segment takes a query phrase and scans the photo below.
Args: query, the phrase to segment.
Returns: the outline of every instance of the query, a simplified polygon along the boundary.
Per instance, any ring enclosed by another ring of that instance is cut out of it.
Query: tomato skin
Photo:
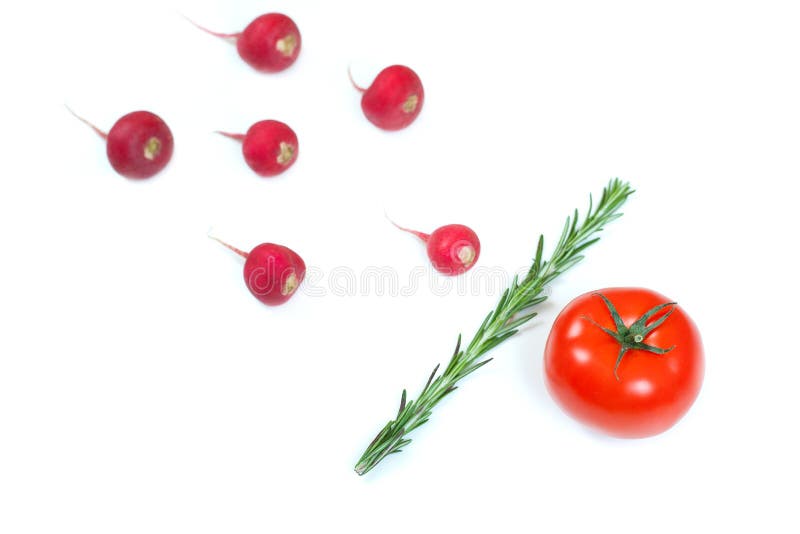
[[[690,408],[700,391],[704,373],[704,356],[701,338],[696,325],[679,305],[674,305],[674,312],[644,339],[644,343],[657,347],[674,349],[662,355],[636,349],[627,350],[614,376],[614,369],[620,348],[620,343],[590,320],[611,330],[616,330],[610,311],[598,293],[608,297],[627,327],[650,309],[671,300],[651,290],[642,288],[609,288],[580,295],[568,304],[555,320],[546,344],[544,359],[545,383],[551,395],[564,411],[582,423],[609,435],[626,438],[641,438],[658,434],[672,427]],[[659,313],[648,324],[664,314]]]

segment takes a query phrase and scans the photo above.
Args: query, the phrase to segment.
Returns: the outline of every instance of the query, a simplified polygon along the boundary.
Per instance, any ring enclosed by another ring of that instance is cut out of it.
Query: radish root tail
[[[67,105],[65,104],[66,109],[76,118],[82,122],[87,125],[97,133],[102,139],[107,140],[108,138],[108,134],[100,129],[89,121],[78,115]]]

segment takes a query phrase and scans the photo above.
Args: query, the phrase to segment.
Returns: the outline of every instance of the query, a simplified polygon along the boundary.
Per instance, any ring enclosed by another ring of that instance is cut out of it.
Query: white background
[[[724,531],[797,532],[798,436],[800,352],[796,343],[796,184],[800,174],[800,11],[793,1],[398,2],[108,2],[73,0],[66,2],[6,3],[0,10],[3,67],[0,200],[0,533],[17,533],[496,532],[631,532]],[[510,273],[528,264],[540,232],[551,248],[565,217],[617,175],[638,190],[586,260],[558,281],[534,325],[492,353],[496,360],[469,378],[415,435],[413,445],[361,478],[351,468],[376,431],[395,413],[403,386],[414,397],[436,363],[447,361],[459,331],[469,336],[497,298],[497,291],[437,294],[428,285],[442,277],[427,272],[412,296],[361,294],[315,296],[299,293],[285,307],[267,308],[251,297],[241,280],[241,260],[205,237],[208,230],[245,249],[267,240],[292,246],[326,279],[333,269],[395,268],[401,282],[427,261],[421,243],[387,224],[383,210],[403,224],[428,231],[443,223],[462,222],[476,229],[484,243],[479,266]],[[646,285],[680,302],[700,326],[708,365],[703,390],[689,414],[669,432],[648,440],[614,440],[586,430],[561,413],[545,391],[540,367],[544,342],[557,311],[579,293],[613,285]],[[104,129],[135,108],[155,111],[171,125],[177,146],[170,167],[150,181],[129,182],[110,170],[101,140],[64,110],[65,103]],[[180,13],[221,32],[237,31],[266,10],[292,15],[303,35],[298,63],[280,75],[258,74],[240,60],[233,47],[190,26]],[[362,86],[392,62],[416,69],[427,91],[420,119],[403,132],[382,133],[365,120],[346,74],[349,64]],[[284,176],[266,181],[249,172],[235,143],[211,132],[240,130],[265,117],[289,122],[300,138],[300,159]]]

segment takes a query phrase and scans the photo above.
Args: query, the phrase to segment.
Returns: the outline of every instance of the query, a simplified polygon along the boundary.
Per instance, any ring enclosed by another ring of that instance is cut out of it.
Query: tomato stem
[[[599,296],[604,302],[612,317],[616,330],[612,330],[601,325],[588,316],[581,317],[590,322],[612,337],[621,345],[613,370],[615,378],[619,381],[618,369],[626,352],[633,349],[645,351],[660,355],[666,354],[675,348],[675,345],[666,349],[643,343],[646,336],[660,326],[675,310],[676,302],[669,302],[655,306],[646,312],[629,326],[625,324],[612,302],[600,292],[593,295]],[[672,307],[668,311],[652,322],[648,324],[649,320],[659,312],[668,307]]]

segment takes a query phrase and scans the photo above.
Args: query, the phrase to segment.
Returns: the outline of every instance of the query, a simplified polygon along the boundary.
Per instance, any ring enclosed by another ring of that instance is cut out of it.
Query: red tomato
[[[636,438],[651,436],[669,429],[688,411],[699,393],[704,375],[703,347],[698,329],[683,309],[656,292],[641,288],[610,288],[581,295],[568,304],[555,320],[546,344],[544,360],[546,382],[549,392],[564,411],[588,426],[617,437]]]

